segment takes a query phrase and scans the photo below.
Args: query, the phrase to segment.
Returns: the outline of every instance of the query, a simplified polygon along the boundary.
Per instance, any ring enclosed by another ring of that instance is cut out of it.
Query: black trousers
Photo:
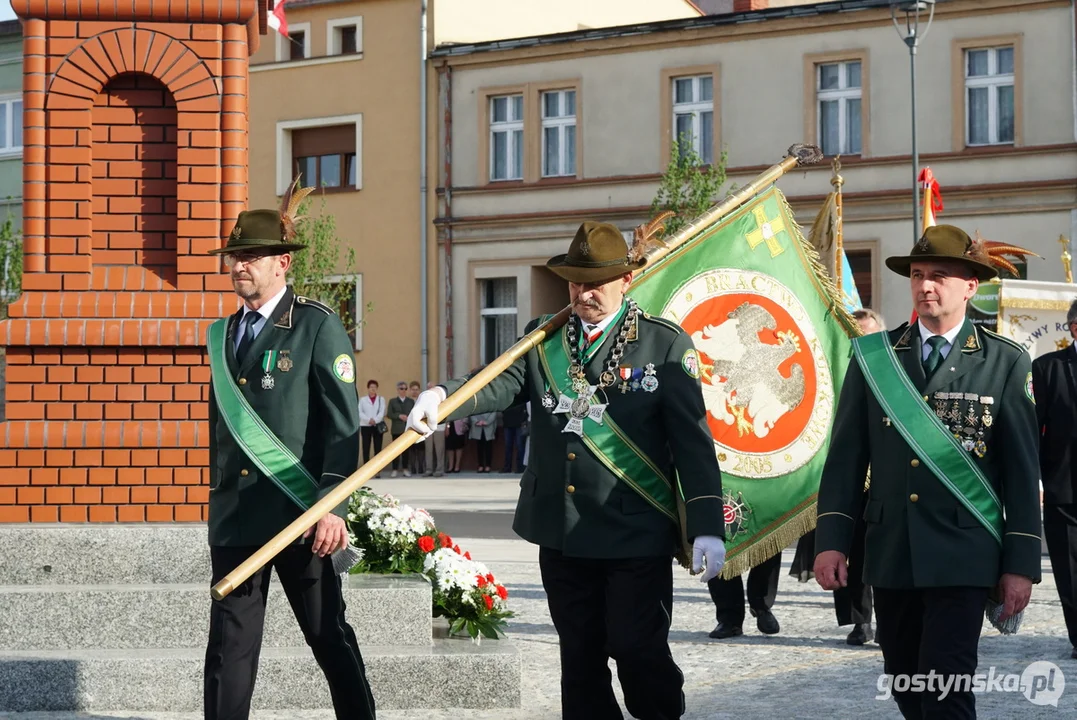
[[[361,435],[363,464],[367,463],[372,455],[370,451],[373,442],[374,455],[381,452],[383,443],[383,434],[378,432],[376,426],[365,426],[361,428]]]
[[[523,473],[523,459],[527,437],[521,434],[522,428],[517,428],[505,427],[505,442],[504,453],[505,457],[502,469],[503,473],[513,472],[513,467],[514,457],[515,455],[515,472],[519,473]]]
[[[872,588],[864,583],[863,578],[865,551],[866,522],[859,516],[855,523],[852,544],[848,561],[848,577],[846,586],[833,591],[835,610],[838,626],[870,623],[872,616]]]
[[[747,585],[747,600],[753,615],[762,610],[769,610],[775,601],[781,566],[781,554],[779,553],[749,570]],[[728,580],[717,577],[708,581],[708,588],[716,609],[716,617],[718,621],[734,625],[742,625],[745,617],[745,587],[741,576]]]
[[[477,463],[479,468],[490,467],[492,462],[493,446],[493,440],[481,439],[477,439]]]
[[[1077,649],[1077,504],[1056,505],[1044,503],[1044,532],[1051,564],[1071,645]]]
[[[271,567],[275,567],[279,579],[306,640],[327,679],[338,720],[374,720],[375,706],[354,632],[345,620],[340,577],[334,574],[329,557],[321,558],[311,552],[310,546],[291,546],[222,600],[212,603],[204,678],[204,717],[208,720],[244,720],[249,717],[263,634],[263,627]],[[212,583],[216,584],[258,548],[211,547]]]
[[[683,675],[673,659],[667,642],[672,612],[672,562],[670,557],[601,560],[567,557],[557,550],[541,547],[539,555],[540,570],[552,618],[559,637],[561,668],[562,717],[566,720],[619,720],[623,717],[612,688],[608,662],[611,657],[616,661],[618,677],[624,694],[626,708],[632,717],[653,720],[680,718],[684,712]]]
[[[876,638],[883,652],[885,674],[892,675],[926,675],[933,670],[940,675],[974,675],[978,664],[978,643],[984,619],[984,606],[990,589],[966,587],[912,589],[888,589],[875,587],[874,592],[877,630]],[[904,718],[911,720],[960,720],[976,718],[975,698],[970,689],[957,685],[940,701],[938,687],[926,689],[922,692],[892,692]]]

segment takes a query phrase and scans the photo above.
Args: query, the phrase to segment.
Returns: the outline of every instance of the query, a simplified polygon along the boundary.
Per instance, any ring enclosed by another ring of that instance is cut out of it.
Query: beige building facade
[[[513,342],[530,318],[565,306],[567,288],[542,266],[547,258],[563,251],[584,219],[611,220],[627,233],[646,219],[675,133],[688,135],[701,155],[716,157],[726,151],[729,180],[741,187],[782,157],[791,144],[805,141],[821,145],[828,155],[841,154],[845,209],[845,238],[861,295],[896,327],[911,311],[907,281],[884,270],[883,257],[906,252],[913,244],[909,55],[884,3],[869,1],[841,4],[766,9],[747,15],[737,13],[511,42],[439,47],[432,55],[440,112],[429,143],[436,158],[436,198],[431,211],[438,250],[429,292],[439,297],[440,372],[460,373],[491,359]],[[1074,237],[1077,220],[1077,127],[1075,123],[1075,26],[1073,1],[952,0],[940,3],[917,57],[918,142],[921,166],[930,166],[941,187],[945,208],[938,218],[989,239],[1024,245],[1045,257],[1029,261],[1028,278],[1061,281],[1058,236]],[[779,181],[804,227],[810,224],[831,184],[828,162]]]
[[[341,243],[356,250],[354,273],[336,280],[355,284],[356,296],[353,313],[364,321],[355,334],[358,383],[377,378],[384,394],[391,395],[396,380],[431,380],[439,338],[437,297],[423,294],[425,272],[435,251],[434,240],[423,228],[431,226],[423,170],[423,154],[435,160],[423,143],[438,118],[436,79],[424,53],[438,44],[482,41],[534,33],[576,31],[581,27],[698,16],[700,12],[687,0],[595,0],[585,3],[550,0],[538,14],[535,3],[494,2],[487,0],[290,0],[286,7],[289,38],[271,31],[250,61],[250,206],[274,208],[296,174],[321,189],[313,195],[312,212],[332,214]]]

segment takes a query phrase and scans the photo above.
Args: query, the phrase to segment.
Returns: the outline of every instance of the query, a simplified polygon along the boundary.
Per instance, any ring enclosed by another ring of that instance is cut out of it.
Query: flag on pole
[[[818,254],[821,262],[830,277],[837,278],[840,272],[841,282],[840,286],[843,303],[849,314],[863,308],[850,263],[844,249],[839,250],[836,241],[839,221],[837,202],[837,189],[827,195],[809,231],[809,242]]]
[[[938,183],[929,167],[924,167],[919,176],[920,185],[923,190],[922,215],[923,220],[922,227],[922,233],[928,228],[936,225],[936,215],[941,212],[944,208]]]
[[[267,18],[267,25],[271,28],[277,31],[287,39],[289,36],[288,26],[284,6],[288,0],[278,0],[274,4],[273,9]]]
[[[815,526],[818,485],[829,444],[831,423],[850,356],[849,336],[857,334],[855,322],[835,297],[836,289],[814,250],[803,238],[782,193],[772,184],[747,204],[718,221],[639,274],[629,293],[645,311],[679,324],[691,336],[700,359],[700,376],[709,424],[723,476],[727,558],[722,577],[731,578],[775,555]]]

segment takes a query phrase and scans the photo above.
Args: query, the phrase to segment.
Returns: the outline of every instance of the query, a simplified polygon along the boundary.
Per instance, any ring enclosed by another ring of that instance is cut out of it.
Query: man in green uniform
[[[531,402],[533,447],[522,485],[513,528],[521,537],[540,546],[539,562],[550,611],[560,638],[563,718],[597,720],[622,717],[611,686],[608,659],[614,657],[628,710],[636,718],[678,718],[684,713],[683,677],[667,645],[672,609],[672,554],[691,554],[694,571],[705,568],[704,581],[718,574],[724,561],[724,526],[720,469],[707,423],[696,352],[689,336],[677,325],[644,313],[624,294],[641,262],[631,258],[619,229],[609,224],[584,222],[566,254],[551,259],[546,266],[568,281],[573,313],[567,324],[505,371],[449,417],[453,419]],[[466,381],[457,379],[421,394],[408,420],[409,427],[425,435],[436,425],[439,404]],[[529,333],[541,323],[533,319],[525,329]]]
[[[874,587],[877,634],[888,676],[941,675],[944,682],[976,673],[978,642],[989,597],[1001,604],[1001,620],[1011,619],[1028,605],[1032,584],[1040,581],[1041,541],[1038,484],[1037,430],[1029,356],[1020,345],[975,326],[966,319],[966,303],[977,291],[979,282],[997,274],[979,244],[957,227],[942,225],[928,228],[909,256],[887,258],[887,267],[910,279],[913,303],[919,319],[887,334],[875,333],[857,339],[839,402],[831,445],[820,486],[814,572],[821,587],[830,591],[846,585],[848,559],[868,465],[873,471],[863,516],[866,523],[864,582]],[[943,696],[941,682],[934,682],[922,692],[892,692],[905,718],[975,718],[975,700],[965,679]]]
[[[351,343],[338,317],[327,306],[296,294],[285,285],[292,253],[305,247],[291,242],[294,224],[288,212],[256,210],[241,213],[225,247],[211,252],[222,255],[243,306],[232,316],[214,323],[207,334],[211,368],[209,539],[213,585],[357,469],[359,446],[358,400]],[[205,717],[209,720],[242,720],[249,716],[261,643],[270,568],[274,567],[303,633],[327,679],[339,720],[375,718],[374,704],[354,632],[345,619],[341,582],[329,555],[348,545],[344,502],[228,596],[212,604],[205,670]]]

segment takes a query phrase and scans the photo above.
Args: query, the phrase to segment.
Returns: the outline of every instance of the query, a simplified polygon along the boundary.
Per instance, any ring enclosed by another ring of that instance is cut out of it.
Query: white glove
[[[420,393],[415,402],[414,406],[407,419],[406,428],[414,430],[423,436],[420,442],[432,434],[438,423],[438,410],[440,403],[446,399],[445,391],[438,385],[433,388]]]
[[[723,539],[713,536],[699,536],[694,539],[693,550],[692,572],[697,573],[702,570],[705,556],[706,569],[701,578],[701,582],[705,583],[719,574],[724,564],[725,556],[725,547]]]

